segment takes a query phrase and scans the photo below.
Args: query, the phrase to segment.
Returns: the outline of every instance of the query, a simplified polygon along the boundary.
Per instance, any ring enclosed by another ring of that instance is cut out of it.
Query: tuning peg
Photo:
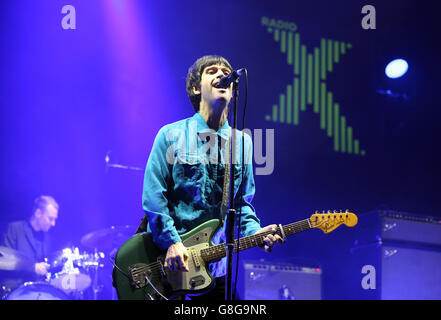
[[[315,214],[319,214],[319,211],[317,210],[316,209]]]

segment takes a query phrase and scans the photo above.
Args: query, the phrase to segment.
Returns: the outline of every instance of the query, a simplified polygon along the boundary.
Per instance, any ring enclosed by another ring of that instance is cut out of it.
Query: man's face
[[[195,94],[201,94],[201,103],[206,103],[212,107],[216,105],[219,100],[225,100],[227,105],[230,101],[232,96],[232,84],[227,88],[220,88],[218,85],[219,81],[222,77],[227,75],[231,73],[231,69],[230,69],[224,65],[215,64],[207,67],[203,70],[201,78],[200,89],[193,88]]]
[[[38,226],[39,227],[40,231],[48,232],[50,228],[54,227],[57,219],[58,217],[58,211],[54,206],[49,204],[50,205],[47,205],[45,209],[39,209],[35,212],[35,216],[37,220]]]

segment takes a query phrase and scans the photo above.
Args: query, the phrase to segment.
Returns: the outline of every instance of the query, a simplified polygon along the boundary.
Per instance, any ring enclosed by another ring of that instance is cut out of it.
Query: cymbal
[[[120,246],[129,238],[133,235],[136,230],[133,226],[125,225],[127,226],[113,226],[109,228],[105,229],[98,230],[84,235],[81,239],[81,244],[85,246],[93,249],[106,250],[110,250]]]
[[[9,270],[7,271],[29,269],[29,267],[32,263],[31,259],[26,256],[18,251],[8,247],[0,246],[0,270]]]

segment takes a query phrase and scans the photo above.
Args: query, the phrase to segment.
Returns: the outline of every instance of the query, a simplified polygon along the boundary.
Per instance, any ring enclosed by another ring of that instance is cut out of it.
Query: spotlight
[[[389,62],[385,69],[385,73],[389,78],[394,79],[401,77],[407,72],[408,68],[408,64],[406,60],[402,59],[396,59],[390,62]]]

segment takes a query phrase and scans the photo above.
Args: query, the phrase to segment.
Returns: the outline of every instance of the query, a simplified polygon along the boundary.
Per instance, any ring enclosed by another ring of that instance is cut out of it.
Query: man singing
[[[206,221],[213,219],[223,219],[222,204],[226,163],[229,162],[228,146],[231,142],[231,128],[228,123],[227,117],[232,96],[232,84],[224,89],[218,84],[221,78],[231,73],[233,69],[225,58],[218,56],[204,56],[197,60],[189,69],[186,79],[187,92],[195,112],[194,116],[164,126],[159,131],[155,139],[146,167],[143,190],[143,207],[148,219],[148,231],[152,233],[155,244],[162,250],[167,250],[164,266],[172,271],[188,271],[188,253],[179,235],[189,231]],[[229,183],[234,183],[234,206],[236,210],[236,222],[241,211],[239,230],[242,237],[273,230],[277,225],[272,225],[262,228],[251,203],[255,190],[252,161],[252,140],[248,135],[244,135],[244,171],[242,176],[242,132],[236,131],[236,138],[231,147],[236,173]],[[221,260],[210,264],[209,269],[215,280],[215,288],[203,295],[190,299],[225,299],[226,257]],[[278,234],[270,234],[265,237],[265,250],[270,251],[274,244],[284,242]],[[225,242],[225,222],[213,238],[214,244]]]

